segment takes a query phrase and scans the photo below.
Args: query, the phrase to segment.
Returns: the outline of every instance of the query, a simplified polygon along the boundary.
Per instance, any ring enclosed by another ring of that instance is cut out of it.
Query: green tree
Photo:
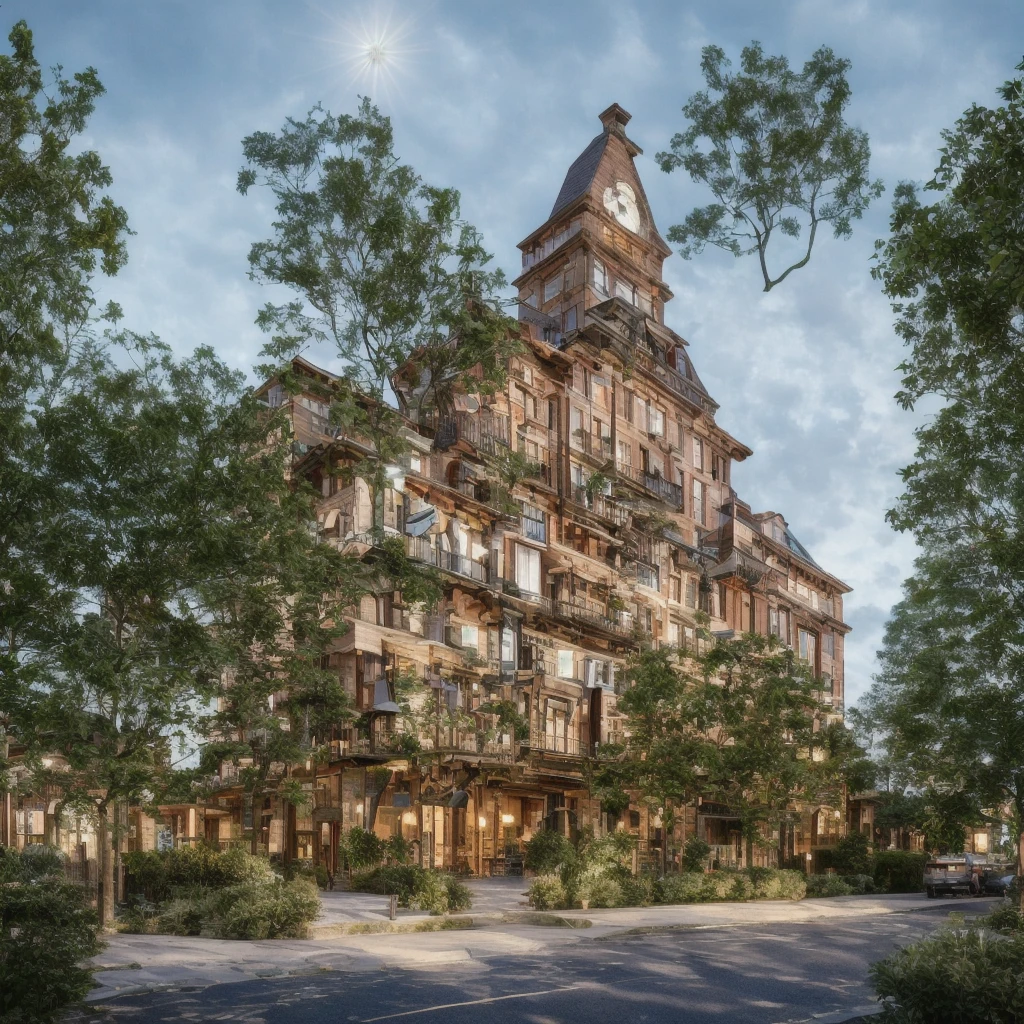
[[[78,149],[96,100],[105,91],[91,67],[67,79],[58,68],[46,77],[35,57],[32,34],[24,21],[16,23],[9,36],[12,52],[0,55],[0,105],[5,129],[0,135],[0,788],[6,781],[3,764],[8,752],[7,732],[35,672],[30,654],[44,648],[50,629],[70,613],[70,596],[47,563],[61,545],[59,532],[45,527],[59,522],[62,510],[53,486],[55,478],[38,472],[48,446],[38,420],[55,400],[71,368],[77,346],[98,315],[90,282],[97,273],[115,275],[126,259],[127,214],[104,193],[112,178],[95,150]],[[64,474],[74,474],[75,462],[63,467]]]
[[[931,787],[949,798],[960,793],[979,812],[1010,808],[1018,821],[1024,820],[1024,617],[1023,492],[1020,485],[1024,444],[1024,360],[1022,356],[1024,280],[1024,79],[1004,84],[999,107],[972,106],[943,137],[939,164],[927,190],[938,195],[928,203],[914,186],[904,183],[896,191],[889,238],[878,243],[876,276],[893,305],[897,331],[907,346],[899,404],[908,409],[925,397],[939,400],[939,409],[917,432],[916,460],[902,472],[905,492],[889,516],[896,529],[913,531],[922,551],[886,631],[879,675],[864,705],[891,756],[912,766],[918,788]],[[1018,870],[1024,872],[1024,842],[1018,842]]]
[[[843,118],[851,94],[847,76],[851,61],[837,57],[829,47],[818,48],[800,72],[792,70],[786,57],[765,56],[757,41],[742,49],[740,74],[733,74],[723,49],[714,45],[703,48],[701,66],[708,89],[694,94],[682,109],[691,126],[671,139],[670,150],[656,156],[666,173],[682,166],[696,183],[708,186],[718,202],[692,211],[681,224],[672,227],[667,236],[687,259],[710,243],[738,256],[757,252],[767,292],[809,261],[819,224],[830,224],[836,238],[849,238],[852,223],[883,190],[882,182],[868,180],[870,150],[866,132],[848,125]],[[766,253],[774,235],[798,239],[807,226],[805,254],[773,278]]]
[[[280,134],[257,132],[242,141],[247,166],[238,175],[238,190],[245,195],[256,184],[270,189],[277,207],[273,238],[252,245],[249,258],[253,279],[288,286],[298,294],[295,301],[263,308],[257,323],[272,336],[263,353],[278,364],[311,343],[334,346],[342,364],[340,385],[330,394],[332,420],[351,435],[367,439],[371,453],[356,466],[356,472],[367,481],[376,515],[381,515],[387,468],[405,450],[395,396],[419,389],[413,404],[433,404],[441,410],[457,387],[490,394],[503,383],[506,354],[517,326],[501,313],[495,292],[505,282],[501,273],[485,271],[489,258],[475,229],[460,218],[458,191],[430,186],[396,157],[391,122],[364,98],[356,115],[333,116],[317,105],[302,122],[288,119]]]

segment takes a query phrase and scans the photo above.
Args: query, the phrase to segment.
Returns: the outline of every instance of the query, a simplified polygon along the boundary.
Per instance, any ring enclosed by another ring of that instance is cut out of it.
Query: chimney
[[[625,126],[631,118],[631,114],[617,103],[614,103],[599,115],[606,133],[612,133],[625,136]]]

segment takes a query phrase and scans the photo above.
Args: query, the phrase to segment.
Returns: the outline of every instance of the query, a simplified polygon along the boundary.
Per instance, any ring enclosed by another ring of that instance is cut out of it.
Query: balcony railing
[[[576,598],[565,601],[553,601],[553,614],[557,617],[570,621],[581,621],[593,626],[620,634],[627,634],[630,628],[623,613],[617,610],[609,609],[601,603]]]
[[[581,486],[574,489],[573,499],[576,504],[582,506],[590,511],[595,515],[607,520],[616,525],[625,525],[629,517],[629,511],[614,501],[611,497],[598,493],[591,495]]]
[[[461,441],[475,448],[492,453],[496,444],[509,445],[509,421],[507,417],[483,412],[474,413],[458,412],[452,416],[440,417],[433,409],[424,413],[420,421],[423,426],[434,431],[435,440],[434,447],[440,449],[446,449]]]
[[[573,736],[557,733],[550,733],[535,728],[531,729],[529,745],[531,749],[574,757],[580,757],[580,742],[578,736]]]
[[[660,475],[643,471],[641,481],[646,488],[664,501],[675,507],[681,506],[682,501],[682,489],[681,485],[670,482]]]
[[[433,565],[445,572],[471,579],[487,585],[489,577],[488,567],[465,556],[435,548],[428,539],[421,537],[406,537],[406,550],[409,558]]]
[[[585,432],[573,432],[570,438],[570,444],[573,449],[584,453],[600,460],[606,460],[611,458],[612,450],[612,440],[610,436],[603,436]]]

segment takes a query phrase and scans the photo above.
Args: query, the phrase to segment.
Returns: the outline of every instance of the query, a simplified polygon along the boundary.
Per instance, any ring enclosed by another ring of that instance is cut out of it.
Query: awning
[[[374,688],[374,698],[373,711],[384,713],[401,713],[401,707],[391,699],[390,689],[387,680],[383,678],[375,681]]]
[[[405,530],[406,534],[417,537],[425,535],[438,521],[438,513],[436,508],[432,506],[427,507],[408,516],[405,522]]]

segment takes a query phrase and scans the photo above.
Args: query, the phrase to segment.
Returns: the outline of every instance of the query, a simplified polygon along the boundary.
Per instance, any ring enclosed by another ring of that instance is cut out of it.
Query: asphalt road
[[[130,1024],[193,1024],[210,1020],[250,1024],[421,1024],[598,1024],[739,1022],[782,1024],[864,1006],[873,1000],[866,973],[869,964],[948,921],[948,909],[938,909],[854,921],[674,932],[616,938],[552,950],[546,955],[497,956],[425,970],[322,974],[117,998],[94,1007],[89,1019]],[[991,909],[989,900],[963,903],[968,917]]]

